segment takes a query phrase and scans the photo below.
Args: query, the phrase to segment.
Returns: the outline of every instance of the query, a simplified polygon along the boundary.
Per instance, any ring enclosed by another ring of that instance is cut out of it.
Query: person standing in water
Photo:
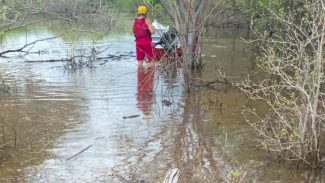
[[[152,39],[151,35],[155,33],[155,30],[150,21],[146,19],[148,11],[147,7],[145,6],[139,6],[138,9],[138,16],[135,20],[134,24],[133,25],[133,32],[136,40],[136,58],[139,66],[143,66],[143,62],[145,57],[147,57],[147,59],[151,66],[155,65],[154,64],[154,47],[152,43]]]

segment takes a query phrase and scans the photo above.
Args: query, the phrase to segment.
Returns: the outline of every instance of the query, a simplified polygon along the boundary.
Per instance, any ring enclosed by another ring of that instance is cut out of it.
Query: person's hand
[[[150,21],[146,19],[146,23],[148,26],[148,28],[151,34],[154,34],[155,32],[155,30]]]

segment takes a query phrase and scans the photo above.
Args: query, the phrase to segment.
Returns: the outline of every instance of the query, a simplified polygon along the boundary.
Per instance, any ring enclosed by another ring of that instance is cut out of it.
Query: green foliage
[[[108,3],[121,10],[127,10],[131,11],[137,7],[142,1],[140,0],[107,0]]]
[[[144,3],[149,6],[154,6],[156,4],[155,1],[156,0],[143,0]]]
[[[3,20],[7,19],[6,18],[6,16],[7,12],[11,10],[11,9],[12,8],[7,5],[3,5],[0,9],[0,21]]]
[[[317,165],[320,161],[319,154],[325,152],[325,148],[319,149],[320,140],[319,137],[323,136],[323,127],[319,125],[324,118],[324,105],[319,99],[324,98],[324,93],[319,91],[319,87],[324,80],[323,61],[322,55],[323,51],[321,44],[321,39],[324,35],[320,30],[320,22],[324,22],[324,10],[320,1],[311,2],[309,1],[295,1],[291,0],[285,1],[269,1],[261,0],[254,6],[256,15],[255,13],[253,18],[255,26],[255,35],[258,40],[260,55],[257,59],[257,65],[264,74],[270,76],[260,82],[248,81],[249,84],[254,83],[251,91],[246,90],[252,99],[266,101],[270,107],[270,112],[266,117],[258,119],[256,123],[250,123],[259,136],[262,148],[276,153],[287,160],[302,160],[307,164],[313,166]]]
[[[237,172],[232,172],[231,175],[233,178],[237,178],[241,175]]]

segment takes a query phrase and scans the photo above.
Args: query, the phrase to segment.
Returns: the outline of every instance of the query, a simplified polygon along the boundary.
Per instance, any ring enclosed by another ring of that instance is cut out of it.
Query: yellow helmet
[[[141,14],[146,15],[148,11],[147,7],[145,6],[139,6],[138,9],[138,14]]]

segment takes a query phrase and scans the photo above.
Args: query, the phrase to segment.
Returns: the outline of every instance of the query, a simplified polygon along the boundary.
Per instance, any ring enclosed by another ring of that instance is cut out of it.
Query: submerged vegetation
[[[226,75],[220,74],[220,79],[216,81],[206,81],[212,83],[217,82],[227,85],[238,87],[253,101],[263,101],[268,105],[269,109],[268,113],[262,115],[250,108],[243,112],[248,122],[256,132],[256,139],[262,149],[285,160],[303,163],[313,168],[323,165],[325,158],[325,127],[325,102],[324,87],[325,83],[324,72],[325,15],[325,4],[323,0],[298,1],[292,0],[288,1],[280,0],[269,1],[265,0],[163,0],[79,0],[72,1],[60,0],[55,1],[45,0],[21,0],[0,1],[0,32],[1,42],[5,39],[5,35],[12,34],[16,30],[51,20],[61,20],[50,29],[55,30],[55,26],[67,27],[65,32],[58,32],[55,36],[27,43],[16,49],[6,49],[2,46],[0,52],[0,57],[7,57],[11,52],[28,54],[29,48],[38,42],[54,39],[74,32],[95,34],[103,36],[115,31],[131,33],[130,28],[135,15],[134,10],[140,4],[146,4],[151,11],[149,19],[157,19],[175,26],[180,37],[181,45],[184,52],[183,63],[185,83],[189,93],[193,89],[194,77],[196,72],[200,71],[204,64],[202,57],[201,40],[210,36],[221,34],[222,31],[233,37],[244,37],[246,41],[253,43],[257,51],[255,64],[257,68],[246,79],[244,83],[232,83]],[[77,69],[81,67],[93,68],[93,64],[101,51],[94,48],[83,50],[78,48],[67,53],[67,68]],[[15,132],[0,118],[3,129],[7,128]],[[0,95],[4,90],[4,84],[0,82]],[[235,172],[231,175],[236,178],[240,175]],[[74,38],[78,41],[78,35]],[[0,149],[4,146],[0,144]],[[216,70],[215,72],[224,73]],[[250,114],[254,115],[253,119]]]
[[[255,113],[257,122],[250,122],[260,138],[262,148],[278,155],[285,160],[290,160],[316,167],[321,164],[325,157],[323,155],[325,151],[324,144],[325,131],[324,124],[325,117],[324,92],[321,88],[325,81],[324,74],[324,62],[325,16],[325,5],[323,1],[293,1],[292,3],[282,2],[275,2],[268,4],[262,4],[258,5],[265,11],[259,13],[260,19],[266,19],[268,24],[268,28],[258,28],[255,34],[257,44],[260,51],[257,61],[257,66],[266,74],[265,78],[250,78],[245,87],[244,91],[251,99],[264,101],[270,106],[269,113],[265,116],[260,116]]]

